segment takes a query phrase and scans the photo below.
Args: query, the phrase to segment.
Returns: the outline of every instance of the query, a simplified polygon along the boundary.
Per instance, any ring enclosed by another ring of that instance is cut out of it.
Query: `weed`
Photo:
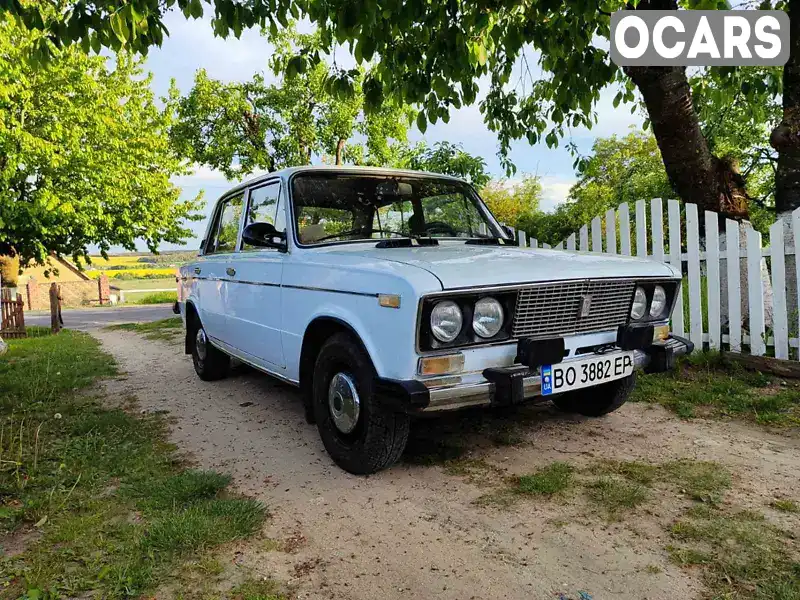
[[[571,465],[561,462],[554,462],[539,469],[533,474],[522,476],[518,478],[515,491],[522,494],[537,495],[551,495],[562,492],[568,488],[572,482],[574,469]]]

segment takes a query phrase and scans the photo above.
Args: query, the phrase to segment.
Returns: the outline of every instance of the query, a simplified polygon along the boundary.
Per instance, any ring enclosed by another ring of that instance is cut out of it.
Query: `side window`
[[[265,222],[273,224],[278,232],[285,232],[285,211],[281,201],[281,188],[280,183],[276,182],[261,187],[250,190],[249,203],[245,226],[251,223],[258,222]],[[253,250],[258,248],[243,243],[243,250]]]
[[[235,251],[242,211],[243,198],[243,194],[239,194],[224,201],[220,209],[217,225],[210,244],[207,243],[207,247],[206,254],[231,252]]]

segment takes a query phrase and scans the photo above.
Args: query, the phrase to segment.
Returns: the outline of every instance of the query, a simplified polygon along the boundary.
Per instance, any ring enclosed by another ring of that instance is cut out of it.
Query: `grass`
[[[171,292],[165,292],[156,292],[147,294],[141,297],[136,298],[131,302],[127,302],[130,304],[142,304],[144,305],[153,304],[174,303],[177,299],[177,292],[169,291]]]
[[[745,600],[800,600],[800,563],[797,559],[797,544],[793,536],[769,524],[762,515],[749,511],[734,511],[724,512],[701,506],[701,510],[691,510],[671,527],[670,531],[673,542],[668,549],[671,559],[680,566],[701,567],[704,581],[715,598],[735,598]]]
[[[770,503],[771,507],[779,511],[789,513],[796,513],[800,512],[800,505],[796,502],[792,500],[788,499],[777,499]]]
[[[735,364],[727,363],[719,353],[699,352],[681,361],[674,371],[640,377],[631,400],[661,404],[683,418],[691,418],[699,416],[722,418],[740,418],[766,425],[783,426],[800,426],[800,383],[746,370]]]
[[[572,466],[563,462],[554,462],[539,469],[532,474],[519,477],[516,484],[515,491],[522,494],[551,496],[564,491],[572,484],[574,470]]]
[[[132,331],[140,334],[149,339],[173,340],[183,334],[183,326],[181,317],[172,317],[170,318],[151,322],[141,323],[124,323],[107,326],[106,329],[113,330]]]
[[[20,554],[0,558],[0,597],[80,597],[89,595],[107,598],[139,597],[169,580],[183,562],[202,559],[204,553],[223,543],[248,537],[260,529],[267,512],[259,503],[227,492],[230,477],[213,472],[189,470],[182,465],[173,446],[166,442],[166,424],[162,415],[135,416],[120,409],[108,409],[82,391],[103,377],[117,373],[113,359],[100,350],[96,341],[84,333],[66,330],[57,335],[11,341],[9,353],[0,364],[0,530],[8,539],[32,537]]]
[[[609,518],[613,520],[619,519],[622,513],[628,510],[636,508],[648,500],[649,492],[644,485],[626,480],[609,477],[601,477],[589,483],[586,489],[589,498],[606,511]]]
[[[144,290],[157,289],[174,288],[176,285],[175,276],[169,278],[153,279],[141,279],[119,280],[114,282],[113,286],[123,290]]]
[[[682,459],[658,464],[645,463],[637,461],[616,461],[606,460],[596,463],[589,468],[588,472],[606,477],[611,477],[624,480],[633,486],[637,485],[646,488],[652,487],[657,483],[668,484],[678,488],[685,495],[694,501],[713,503],[719,502],[723,494],[731,485],[731,475],[723,466],[713,462]]]

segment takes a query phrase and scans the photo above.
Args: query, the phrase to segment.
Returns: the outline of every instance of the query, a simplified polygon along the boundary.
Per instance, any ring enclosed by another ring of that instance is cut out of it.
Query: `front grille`
[[[512,336],[516,338],[525,337],[540,338],[614,329],[627,322],[635,286],[635,281],[605,280],[581,280],[551,283],[524,288],[519,291],[512,327]],[[588,313],[582,317],[580,313],[585,297],[591,298]]]

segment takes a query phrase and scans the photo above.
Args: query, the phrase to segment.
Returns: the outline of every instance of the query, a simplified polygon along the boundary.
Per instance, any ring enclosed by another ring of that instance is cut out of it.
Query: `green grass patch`
[[[128,304],[139,304],[146,305],[153,304],[174,303],[177,299],[177,291],[173,292],[173,291],[166,292],[162,291],[163,292],[155,292],[144,295],[140,297],[136,297]]]
[[[714,598],[735,598],[745,600],[800,600],[800,564],[797,560],[797,544],[793,536],[769,524],[762,515],[748,511],[725,513],[711,510],[701,515],[695,512],[676,522],[670,530],[674,543],[668,549],[672,560],[681,566],[695,566],[702,569],[704,580]]]
[[[564,491],[572,485],[574,468],[569,464],[562,462],[554,462],[539,469],[535,472],[529,475],[520,476],[516,482],[515,491],[522,494],[533,495],[541,495],[550,496]]]
[[[747,419],[764,425],[795,426],[800,425],[800,382],[789,381],[783,386],[780,378],[760,373],[747,371],[738,365],[726,362],[718,352],[698,352],[679,362],[677,369],[665,373],[640,376],[631,400],[661,404],[683,418],[704,417],[731,417]]]
[[[111,330],[115,330],[130,331],[138,333],[149,339],[173,340],[177,337],[183,335],[183,325],[181,317],[178,316],[152,322],[138,323],[124,323],[107,326],[106,329]]]
[[[82,393],[100,378],[117,373],[113,359],[101,351],[96,341],[87,334],[66,330],[57,335],[11,341],[9,352],[0,363],[0,530],[7,535],[36,529],[40,535],[18,556],[0,558],[0,597],[79,597],[90,595],[107,598],[139,597],[164,583],[182,563],[220,544],[249,536],[260,529],[266,512],[259,503],[227,493],[229,477],[216,473],[183,469],[173,446],[166,442],[166,425],[162,415],[135,416],[120,409],[106,409],[97,399]]]
[[[600,477],[589,484],[586,489],[589,497],[592,501],[605,510],[610,518],[615,520],[621,517],[622,513],[636,508],[648,500],[649,491],[644,485],[626,480],[609,477]]]
[[[792,500],[788,499],[777,499],[770,503],[770,506],[775,509],[782,512],[792,513],[796,513],[800,512],[800,505],[796,502]]]
[[[645,463],[637,461],[620,461],[606,460],[597,462],[590,467],[587,472],[617,479],[622,479],[633,485],[651,487],[657,483],[669,484],[696,501],[715,503],[721,499],[722,495],[731,485],[731,476],[728,470],[714,462],[683,459],[662,463]]]

